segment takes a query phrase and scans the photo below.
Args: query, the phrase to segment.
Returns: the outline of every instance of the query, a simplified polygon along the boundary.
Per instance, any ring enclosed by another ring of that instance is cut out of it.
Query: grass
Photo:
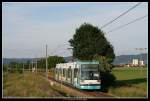
[[[51,86],[47,80],[45,80],[45,78],[37,73],[37,74],[35,73],[27,72],[23,74],[17,73],[3,73],[3,97],[72,97],[72,95],[69,95],[62,90],[60,90],[60,86],[56,85]],[[116,77],[117,79],[115,86],[109,88],[109,89],[108,93],[117,97],[142,97],[146,98],[147,96],[147,69],[145,68],[139,69],[141,68],[114,68],[112,72]]]
[[[34,98],[45,97],[58,98],[63,97],[67,98],[71,97],[75,98],[78,97],[87,96],[83,94],[80,95],[80,92],[77,92],[73,90],[69,90],[69,88],[65,87],[61,87],[60,84],[54,82],[48,81],[45,77],[45,73],[38,73],[26,72],[23,74],[15,72],[16,73],[6,73],[6,71],[3,75],[3,97],[16,97],[36,97]],[[51,73],[50,71],[49,75]]]
[[[116,77],[117,79],[115,86],[114,86],[109,89],[109,93],[115,96],[120,97],[147,97],[147,68],[114,68],[112,72]]]
[[[4,73],[3,76],[3,97],[66,97],[67,95],[58,90],[57,91],[52,88],[55,88],[54,86],[52,87],[46,79],[40,75],[35,73],[26,73],[22,74],[18,73]],[[55,87],[57,88],[59,87]]]

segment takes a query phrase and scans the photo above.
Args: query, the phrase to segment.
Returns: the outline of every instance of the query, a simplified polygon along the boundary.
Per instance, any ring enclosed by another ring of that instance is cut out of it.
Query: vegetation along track
[[[97,98],[104,98],[104,97],[108,98],[108,97],[112,98],[113,96],[107,94],[99,91],[93,91],[81,90],[72,86],[72,85],[62,82],[63,85],[69,87],[69,88],[79,92],[85,94],[90,98],[94,98],[92,97]],[[48,79],[54,81],[58,83],[61,83],[61,81],[58,81],[54,79],[54,78],[49,76]]]

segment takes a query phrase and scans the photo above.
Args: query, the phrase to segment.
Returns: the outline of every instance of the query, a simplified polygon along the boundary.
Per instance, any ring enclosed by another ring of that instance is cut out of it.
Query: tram
[[[101,84],[99,68],[99,62],[97,61],[78,61],[74,62],[64,63],[56,64],[55,73],[55,79],[62,82],[67,83],[79,89],[94,90],[101,89]]]

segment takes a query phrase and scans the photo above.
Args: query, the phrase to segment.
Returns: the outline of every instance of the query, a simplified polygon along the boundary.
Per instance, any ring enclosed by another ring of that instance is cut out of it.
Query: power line
[[[61,44],[59,45],[50,52],[52,54],[56,52],[57,51],[61,51],[66,49],[63,48],[66,48],[64,47],[70,44],[66,43],[68,44],[65,43],[63,44]]]
[[[110,24],[121,17],[126,14],[133,9],[142,3],[143,2],[140,2],[138,3],[123,13],[116,18],[107,23],[100,28],[103,28]],[[51,53],[57,52],[56,51],[57,49],[61,47],[61,45],[58,45]],[[64,46],[63,43],[62,46]],[[138,20],[138,19],[137,18],[137,20]],[[120,26],[119,25],[119,27],[120,27]]]
[[[145,15],[145,16],[140,17],[128,23],[115,28],[107,32],[108,33],[119,29],[133,23],[137,21],[141,20],[149,15]]]
[[[101,27],[101,29],[107,26],[113,22],[127,13],[142,3],[143,2],[140,2],[138,3],[123,13],[116,18],[110,21]]]
[[[47,57],[47,43],[46,45],[46,76],[48,79],[48,65],[47,62],[48,64]]]

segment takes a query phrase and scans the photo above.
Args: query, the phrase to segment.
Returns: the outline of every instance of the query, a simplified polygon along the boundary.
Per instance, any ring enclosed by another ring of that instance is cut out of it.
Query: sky
[[[68,49],[70,47],[68,41],[72,38],[75,33],[76,28],[79,28],[80,25],[86,22],[91,24],[100,28],[103,25],[119,16],[122,13],[126,11],[138,2],[89,2],[84,3],[82,2],[58,2],[60,3],[52,2],[10,2],[3,2],[2,5],[2,53],[3,57],[8,58],[22,58],[45,57],[45,45],[48,44],[48,55],[70,56],[72,53],[72,51]],[[116,55],[135,54],[140,53],[133,48],[148,48],[148,17],[131,24],[127,26],[112,32],[109,31],[119,26],[127,23],[145,15],[148,14],[148,2],[144,2],[114,22],[102,29],[106,33],[105,36],[109,42],[113,45],[114,49]]]

